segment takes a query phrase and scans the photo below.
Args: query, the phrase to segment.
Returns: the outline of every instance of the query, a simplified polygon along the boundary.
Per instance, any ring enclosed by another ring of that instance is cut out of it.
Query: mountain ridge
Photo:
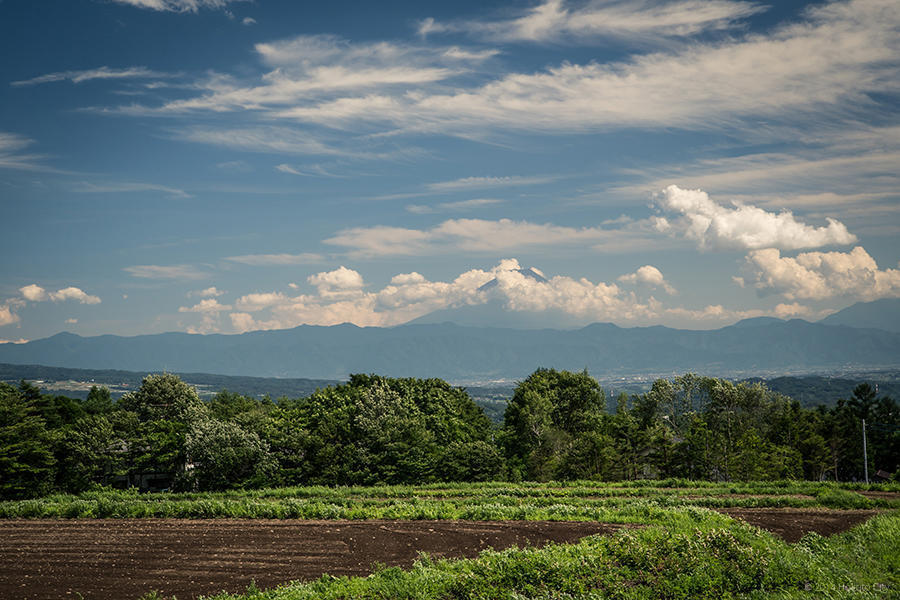
[[[766,372],[810,371],[819,369],[900,365],[900,333],[795,320],[736,324],[714,330],[680,330],[662,326],[623,328],[611,323],[596,323],[574,330],[541,329],[533,330],[441,324],[408,324],[389,328],[361,327],[350,324],[331,326],[302,325],[292,329],[204,335],[173,332],[127,337],[109,335],[85,337],[67,332],[23,344],[0,344],[0,362],[76,368],[145,371],[165,370],[238,376],[343,379],[351,373],[377,373],[390,376],[438,377],[457,382],[508,380],[522,379],[539,366],[624,375],[671,373],[693,371],[714,375]]]

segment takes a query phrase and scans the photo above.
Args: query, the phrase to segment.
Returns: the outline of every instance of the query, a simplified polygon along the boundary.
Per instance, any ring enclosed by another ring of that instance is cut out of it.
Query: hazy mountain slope
[[[896,332],[900,332],[900,299],[883,299],[864,303],[857,303],[827,317],[819,322],[829,325],[843,325],[860,328],[873,328]]]
[[[348,324],[331,327],[303,326],[289,330],[259,331],[236,335],[194,335],[175,333],[129,337],[108,336],[84,337],[66,333],[20,345],[0,344],[0,362],[83,368],[146,371],[162,370],[270,377],[301,377],[342,380],[350,373],[372,372],[392,376],[440,377],[457,382],[523,378],[539,366],[581,370],[586,367],[595,375],[695,371],[711,375],[849,366],[900,366],[900,334],[791,320],[737,325],[711,331],[674,330],[665,327],[621,328],[611,324],[595,324],[573,331],[463,327],[450,324],[408,325],[392,328],[361,328]]]

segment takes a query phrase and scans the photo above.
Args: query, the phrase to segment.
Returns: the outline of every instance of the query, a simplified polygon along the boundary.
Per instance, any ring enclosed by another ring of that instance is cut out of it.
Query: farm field
[[[223,592],[245,594],[219,598],[432,598],[591,597],[650,598],[754,596],[884,598],[900,595],[900,487],[798,482],[723,484],[671,480],[622,483],[571,482],[458,484],[332,488],[314,487],[189,494],[144,494],[109,490],[0,504],[0,597],[53,598],[79,593],[85,598],[136,598],[153,589],[181,600]],[[263,592],[245,591],[252,580]]]

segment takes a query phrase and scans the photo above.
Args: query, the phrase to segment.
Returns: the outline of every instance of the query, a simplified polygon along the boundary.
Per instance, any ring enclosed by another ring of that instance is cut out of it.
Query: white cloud
[[[14,305],[8,304],[0,304],[0,326],[16,323],[20,321],[20,317],[16,314]]]
[[[169,74],[150,70],[144,67],[133,67],[118,69],[103,66],[98,68],[85,70],[76,70],[51,73],[24,80],[11,82],[11,86],[27,86],[60,81],[70,81],[76,84],[91,80],[164,78],[173,76]]]
[[[756,3],[719,0],[664,2],[646,0],[591,2],[576,7],[561,0],[547,0],[520,16],[509,20],[438,23],[432,18],[424,20],[419,27],[419,34],[423,36],[433,33],[460,32],[483,36],[497,41],[552,42],[573,43],[594,41],[600,38],[636,38],[642,40],[664,37],[681,37],[694,35],[703,31],[724,29],[734,26],[738,21],[766,9]]]
[[[173,131],[173,138],[181,140],[219,146],[239,150],[264,153],[329,155],[346,154],[342,150],[329,146],[306,132],[287,128],[267,127],[250,127],[238,129],[231,128],[221,129],[202,126],[190,126]]]
[[[52,301],[57,302],[69,300],[75,300],[82,304],[97,304],[101,303],[101,299],[97,296],[89,295],[79,288],[70,286],[49,294],[49,297]]]
[[[429,190],[439,192],[448,192],[462,190],[503,187],[535,185],[552,182],[555,178],[544,176],[504,176],[500,177],[492,176],[473,176],[450,181],[431,183],[426,186]]]
[[[228,257],[225,260],[253,266],[269,266],[288,265],[311,264],[323,261],[324,257],[318,254],[311,253],[291,254],[284,253],[280,254],[262,254],[244,255]]]
[[[516,259],[504,259],[491,269],[473,269],[462,273],[450,281],[430,281],[419,272],[400,273],[392,277],[389,284],[378,290],[368,290],[360,273],[345,267],[311,276],[308,281],[317,287],[316,293],[290,296],[277,292],[251,294],[239,299],[229,316],[233,330],[241,332],[257,329],[284,329],[304,324],[331,325],[348,322],[361,326],[391,326],[401,324],[436,310],[498,302],[508,311],[540,312],[551,311],[566,315],[576,322],[585,324],[600,321],[610,321],[626,325],[643,325],[666,320],[692,327],[716,327],[745,318],[763,316],[820,318],[829,312],[809,308],[798,303],[780,304],[771,309],[730,309],[717,304],[698,309],[664,306],[652,296],[645,299],[612,283],[593,282],[585,278],[553,276],[542,281],[528,275]],[[649,270],[645,270],[648,280],[659,281]]]
[[[79,288],[71,286],[49,293],[43,288],[35,284],[31,284],[20,288],[19,291],[26,300],[34,302],[39,302],[49,300],[56,302],[60,302],[70,300],[75,300],[83,304],[97,304],[101,303],[101,299],[97,296],[89,295]]]
[[[78,323],[78,319],[76,318],[69,318],[65,320],[66,325],[67,324],[76,324]]]
[[[342,266],[332,271],[322,272],[309,276],[307,281],[318,289],[319,295],[324,296],[343,295],[349,292],[353,293],[364,287],[364,281],[362,277],[357,271]]]
[[[663,288],[667,294],[674,295],[678,291],[666,281],[661,271],[652,265],[645,265],[637,269],[634,273],[619,276],[618,280],[626,283],[637,284],[645,284],[651,286]]]
[[[139,8],[159,11],[178,12],[182,13],[189,12],[195,13],[202,9],[223,9],[229,2],[246,1],[248,0],[110,0],[113,2],[133,6]]]
[[[257,21],[251,17],[244,17],[241,22],[244,26],[249,26],[253,25],[257,23]]]
[[[441,212],[447,212],[460,211],[494,205],[502,204],[504,200],[489,198],[478,198],[460,201],[436,203],[431,205],[418,205],[412,204],[405,207],[406,211],[416,214],[431,214]]]
[[[187,297],[213,298],[218,297],[224,294],[226,292],[218,290],[216,286],[212,286],[201,290],[192,291],[188,292]]]
[[[23,153],[23,150],[35,142],[31,139],[18,134],[5,132],[0,131],[0,169],[10,169],[34,171],[47,171],[54,172],[55,170],[44,166],[38,163],[46,157],[40,155]]]
[[[19,289],[20,292],[25,299],[34,302],[38,302],[46,300],[48,296],[45,289],[35,284],[30,284]]]
[[[18,338],[20,339],[14,340],[0,339],[0,344],[21,344],[28,343],[29,340],[22,338]],[[2,309],[0,309],[0,315],[2,315]],[[0,319],[0,325],[2,325],[2,319]]]
[[[165,193],[175,197],[190,198],[193,196],[183,190],[162,185],[148,183],[134,182],[105,183],[99,184],[88,182],[81,182],[73,190],[84,193],[123,193],[157,191]]]
[[[366,95],[297,103],[296,107],[274,113],[278,115],[343,128],[387,122],[410,131],[437,132],[467,136],[485,136],[488,129],[561,133],[586,133],[624,127],[676,127],[698,129],[748,124],[757,130],[759,116],[791,126],[803,118],[817,118],[827,111],[830,123],[840,116],[851,120],[860,106],[873,103],[870,93],[896,93],[900,88],[898,69],[900,6],[892,0],[856,0],[815,6],[807,11],[805,20],[775,29],[769,35],[749,34],[716,43],[696,43],[670,51],[642,54],[618,63],[563,64],[538,73],[509,73],[477,87],[459,87],[450,93],[430,86],[400,94],[381,88]]]
[[[858,246],[847,252],[804,252],[794,257],[782,257],[778,249],[765,249],[749,252],[744,268],[747,276],[742,279],[744,283],[753,287],[762,293],[777,293],[789,300],[802,299],[820,300],[835,297],[849,297],[866,301],[887,297],[900,297],[900,269],[879,269],[875,261],[863,248]]]
[[[349,228],[338,232],[323,243],[346,247],[351,256],[365,257],[391,255],[422,255],[449,251],[486,252],[506,251],[537,246],[587,246],[604,251],[625,251],[637,245],[647,248],[655,247],[657,234],[648,230],[649,222],[629,223],[618,229],[595,227],[576,228],[551,224],[538,224],[525,221],[514,221],[506,218],[497,220],[467,219],[453,219],[447,220],[430,229],[422,230],[383,226]]]
[[[215,313],[232,309],[231,305],[225,305],[221,304],[214,298],[208,298],[202,300],[198,303],[190,307],[179,307],[178,311],[181,313],[201,313],[205,314],[210,313]]]
[[[252,293],[243,296],[238,299],[235,304],[236,308],[243,311],[255,312],[271,306],[280,304],[288,299],[283,293]]]
[[[260,329],[251,315],[247,313],[231,313],[229,316],[232,323],[232,327],[239,333],[242,333],[253,330]]]
[[[194,266],[182,264],[183,265],[137,265],[123,268],[123,270],[135,277],[150,279],[181,279],[188,280],[205,278],[207,274],[200,271]]]
[[[817,247],[835,244],[849,244],[856,241],[856,236],[850,233],[844,224],[832,218],[827,218],[828,225],[816,228],[799,222],[789,210],[776,214],[754,206],[737,203],[732,207],[726,207],[714,202],[703,190],[685,190],[670,184],[657,198],[658,204],[663,210],[681,215],[675,219],[657,218],[657,229],[696,241],[701,248],[739,248],[744,249],[777,248],[790,250]]]

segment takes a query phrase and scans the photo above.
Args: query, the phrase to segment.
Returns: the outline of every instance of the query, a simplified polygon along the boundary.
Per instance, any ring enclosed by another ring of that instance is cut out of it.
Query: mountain
[[[796,371],[900,366],[900,333],[813,323],[795,319],[789,321],[759,322],[750,326],[745,323],[710,331],[678,330],[660,326],[627,328],[601,322],[575,330],[522,330],[492,327],[466,327],[450,324],[405,325],[391,328],[359,327],[347,324],[328,327],[304,326],[286,330],[257,331],[236,335],[170,333],[129,337],[112,336],[82,337],[68,332],[22,344],[0,344],[0,362],[15,364],[37,364],[75,368],[216,373],[224,375],[329,379],[345,379],[349,373],[375,373],[392,376],[439,377],[458,383],[520,380],[540,366],[574,370],[587,369],[596,376],[627,375],[658,375],[694,371],[712,375],[783,374]]]
[[[819,322],[828,325],[843,325],[851,327],[881,329],[894,332],[900,332],[900,299],[891,298],[867,302],[857,303],[827,317]]]

